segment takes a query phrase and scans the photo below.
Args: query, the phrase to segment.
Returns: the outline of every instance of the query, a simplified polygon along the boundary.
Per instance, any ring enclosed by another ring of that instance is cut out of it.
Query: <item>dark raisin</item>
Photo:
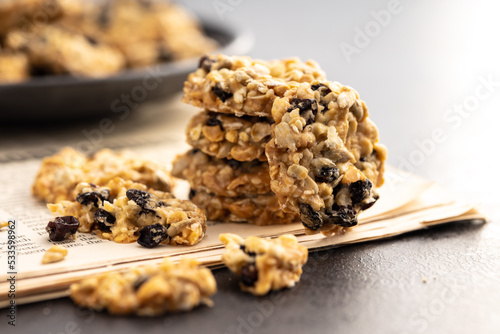
[[[369,200],[371,201],[364,202],[360,204],[360,210],[366,210],[370,208],[375,204],[376,200],[375,199],[373,200]]]
[[[333,187],[332,194],[334,198],[335,198],[335,197],[339,192],[342,188],[342,185],[341,184],[337,185],[334,189]]]
[[[349,227],[357,225],[357,215],[355,210],[350,206],[339,206],[336,204],[334,204],[331,211],[327,211],[326,213],[328,217],[327,223],[337,225],[344,227]]]
[[[207,72],[207,73],[211,71],[211,68],[212,64],[216,62],[216,61],[205,55],[206,56],[204,56],[200,58],[198,67],[201,68]]]
[[[256,253],[255,252],[247,251],[246,247],[244,246],[246,245],[240,245],[240,249],[244,252],[250,256],[256,256]]]
[[[152,248],[157,246],[162,241],[167,238],[167,228],[161,224],[157,223],[158,224],[148,225],[139,230],[139,237],[137,241],[140,245],[148,248]]]
[[[107,27],[109,24],[111,20],[111,4],[110,2],[106,2],[102,7],[101,11],[98,16],[98,22],[101,27]]]
[[[249,286],[254,286],[255,283],[258,279],[258,272],[256,266],[252,263],[253,264],[248,264],[242,267],[241,270],[241,281],[244,285]]]
[[[140,5],[144,8],[148,9],[151,8],[152,4],[152,1],[150,0],[140,0],[138,1]]]
[[[353,226],[357,224],[357,215],[355,210],[350,206],[344,206],[339,208],[338,215],[342,222],[338,225],[345,227],[349,227]]]
[[[320,216],[319,212],[313,210],[310,205],[301,202],[300,207],[300,213],[301,213],[300,217],[302,222],[304,226],[314,231],[317,230],[322,227],[323,223],[322,217]]]
[[[194,148],[190,150],[189,153],[190,155],[194,155],[199,152],[200,152],[200,149]]]
[[[224,90],[219,82],[212,88],[213,93],[223,101],[221,102],[225,102],[225,101],[233,96],[233,93],[229,91]]]
[[[126,191],[126,195],[128,199],[133,201],[137,203],[139,206],[144,205],[145,205],[152,195],[147,192],[142,190],[134,189],[130,189]]]
[[[212,115],[207,119],[206,124],[206,126],[219,126],[221,130],[224,130],[222,123],[217,117],[216,115]]]
[[[101,208],[98,208],[94,213],[94,220],[96,224],[98,229],[104,232],[111,232],[111,226],[115,224],[116,220],[116,218],[109,212]]]
[[[315,177],[315,182],[331,183],[338,179],[340,175],[340,172],[338,168],[331,166],[322,166],[318,171]]]
[[[319,84],[311,85],[311,89],[315,91],[319,91],[321,96],[323,97],[331,93],[331,90],[327,85],[320,83]]]
[[[359,161],[363,162],[367,162],[367,157],[363,156],[361,156],[359,160]]]
[[[99,44],[99,42],[94,38],[90,36],[86,35],[84,35],[85,39],[92,45],[95,46]]]
[[[108,189],[101,189],[99,192],[101,195],[104,201],[105,200],[109,200],[110,196],[110,190]]]
[[[233,159],[229,160],[228,159],[227,163],[231,168],[236,169],[240,168],[242,164],[242,162],[235,160],[231,160]]]
[[[32,65],[30,69],[30,75],[33,76],[44,76],[51,75],[51,71],[47,67],[35,65]]]
[[[300,116],[306,120],[306,125],[310,124],[314,122],[316,117],[318,108],[317,101],[314,99],[305,99],[293,98],[291,101],[291,106],[288,110],[288,112],[298,108]]]
[[[158,48],[158,60],[164,62],[168,62],[174,60],[174,56],[172,52],[166,47],[162,45],[161,44]]]
[[[83,205],[87,205],[92,204],[96,207],[98,207],[104,200],[108,200],[110,194],[108,189],[102,189],[102,190],[86,192],[78,194],[76,198],[77,202],[78,202]]]
[[[75,217],[71,216],[65,216],[61,217],[57,217],[53,220],[48,223],[46,230],[49,234],[49,239],[52,241],[61,241],[76,233],[79,227],[80,223]]]
[[[196,190],[192,189],[190,189],[189,196],[187,197],[191,200],[196,194]]]
[[[154,213],[154,211],[158,206],[158,199],[153,195],[145,191],[141,190],[133,189],[129,189],[126,193],[127,199],[134,201],[142,210],[140,214]]]
[[[324,97],[330,93],[331,93],[331,90],[327,85],[320,83],[311,86],[312,90],[317,91],[319,91],[321,97]],[[329,102],[327,101],[320,101],[320,105],[324,107],[323,108],[322,112],[324,113],[328,110],[328,106]]]
[[[366,179],[364,180],[359,180],[350,184],[349,186],[349,190],[351,194],[351,200],[353,205],[359,203],[360,203],[369,196],[372,188],[372,183],[370,180]]]
[[[291,101],[291,108],[288,110],[291,111],[294,109],[299,108],[299,112],[304,112],[308,110],[316,110],[317,112],[317,101],[314,99],[305,99],[293,98]]]
[[[322,101],[321,100],[320,105],[323,106],[323,107],[322,113],[324,114],[327,110],[328,112],[328,106],[329,102],[325,101]]]
[[[101,202],[102,204],[102,199],[101,195],[97,192],[83,192],[85,193],[78,194],[76,198],[77,202],[78,202],[83,205],[87,205],[92,204],[96,207],[98,207]]]
[[[137,291],[144,283],[148,281],[150,277],[146,276],[139,276],[134,282],[132,285],[134,291]]]
[[[360,206],[360,210],[366,210],[373,206],[379,198],[379,197],[380,196],[376,195],[369,200],[361,203]]]

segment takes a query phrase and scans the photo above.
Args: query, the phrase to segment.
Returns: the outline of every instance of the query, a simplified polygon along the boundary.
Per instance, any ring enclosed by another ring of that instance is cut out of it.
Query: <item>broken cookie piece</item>
[[[222,260],[230,270],[240,276],[240,285],[243,291],[247,291],[255,295],[265,295],[270,291],[293,287],[300,279],[302,272],[302,266],[306,263],[308,255],[308,251],[306,247],[299,245],[295,236],[291,235],[283,235],[273,239],[265,239],[252,236],[244,239],[239,236],[234,234],[227,233],[220,235],[220,239],[225,245],[226,251],[222,256]]]
[[[159,244],[180,245],[193,245],[199,242],[204,237],[206,229],[206,217],[200,209],[190,201],[177,199],[172,194],[149,189],[145,185],[116,178],[100,188],[94,184],[84,183],[77,184],[77,201],[65,201],[46,205],[54,216],[72,216],[77,218],[80,222],[79,232],[86,232],[94,231],[103,238],[122,243],[128,243],[137,241],[143,246],[150,248]]]
[[[368,112],[364,103],[353,89],[335,82],[324,81],[311,84],[297,84],[282,97],[275,100],[272,110],[275,123],[272,128],[272,138],[266,146],[266,154],[269,160],[272,191],[276,194],[283,211],[299,213],[303,224],[309,233],[321,232],[328,234],[337,232],[339,227],[346,228],[356,225],[359,212],[372,206],[378,198],[375,188],[382,185],[386,149],[378,143],[378,132],[375,126],[368,118]]]
[[[42,264],[46,264],[56,262],[62,261],[67,255],[68,254],[68,250],[62,246],[56,245],[48,249],[44,254],[42,258]]]
[[[166,258],[163,262],[157,265],[138,267],[122,272],[111,272],[98,276],[85,279],[70,286],[70,295],[74,302],[80,306],[100,311],[106,310],[110,313],[119,315],[136,314],[140,316],[155,316],[167,312],[188,311],[201,304],[210,306],[214,303],[209,299],[216,291],[216,282],[210,270],[200,266],[197,261],[190,259],[183,259],[177,264]]]

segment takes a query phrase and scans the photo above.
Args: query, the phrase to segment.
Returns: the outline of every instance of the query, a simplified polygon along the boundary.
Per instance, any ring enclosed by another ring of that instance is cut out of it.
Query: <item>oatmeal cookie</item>
[[[129,151],[114,152],[108,149],[101,150],[89,157],[71,148],[67,147],[56,154],[44,159],[32,187],[33,194],[40,199],[49,202],[56,203],[63,200],[72,200],[76,199],[75,186],[81,182],[87,182],[102,185],[106,184],[117,177],[143,184],[150,188],[166,192],[172,191],[173,182],[169,173],[164,167],[154,162],[141,158]]]
[[[108,313],[121,315],[134,314],[142,316],[156,316],[166,312],[187,311],[192,309],[201,304],[212,306],[213,302],[209,299],[217,291],[216,282],[210,270],[200,266],[196,260],[188,259],[183,259],[178,263],[173,263],[167,257],[162,263],[155,265],[136,267],[123,272],[111,272],[101,275],[84,279],[70,286],[70,295],[74,302],[80,306],[100,311],[107,309]]]
[[[271,188],[277,196],[282,209],[288,212],[300,213],[301,220],[309,232],[321,231],[326,234],[336,230],[336,226],[349,227],[356,225],[358,213],[372,206],[378,198],[374,188],[381,185],[383,181],[383,166],[386,153],[384,147],[378,144],[378,133],[376,127],[368,118],[368,112],[364,102],[360,100],[357,92],[350,88],[335,82],[322,81],[311,84],[298,84],[283,97],[275,100],[272,110],[275,123],[272,130],[272,138],[265,147],[270,166]]]
[[[233,159],[240,161],[249,161],[256,160],[267,161],[265,154],[265,144],[270,140],[271,134],[271,126],[273,122],[272,118],[246,116],[238,117],[231,115],[202,111],[193,117],[190,121],[186,129],[187,142],[192,146],[199,149],[208,154],[217,158]]]
[[[281,97],[290,89],[289,82],[310,82],[325,79],[325,74],[314,61],[303,62],[296,58],[266,61],[260,60],[254,60],[248,57],[228,56],[220,54],[216,56],[205,56],[200,59],[199,68],[189,75],[184,87],[184,96],[183,101],[198,107],[217,112],[234,114],[238,116],[248,115],[253,116],[265,116],[270,117],[272,105],[276,97]]]
[[[199,56],[207,52],[213,52],[218,46],[217,42],[206,35],[200,22],[184,8],[173,3],[157,0],[120,0],[98,1],[68,0],[0,0],[0,45],[9,51],[23,54],[28,58],[30,74],[36,76],[51,74],[67,74],[84,77],[96,77],[112,75],[125,68],[143,67],[154,64]],[[0,76],[0,80],[13,82],[14,78]]]
[[[215,49],[217,45],[215,41],[205,36],[197,20],[181,7],[175,4],[162,1],[140,0],[110,0],[94,8],[89,15],[84,16],[79,22],[71,21],[63,21],[65,26],[74,30],[78,30],[95,40],[119,50],[125,58],[128,67],[142,67],[161,62],[187,58],[197,56]]]
[[[298,222],[300,218],[295,213],[286,213],[281,210],[276,196],[272,193],[268,194],[233,197],[229,197],[219,196],[200,191],[191,190],[190,195],[190,200],[203,210],[206,215],[208,220],[228,222],[245,222],[260,225],[286,224]]]
[[[218,47],[217,42],[205,35],[200,23],[195,17],[181,7],[170,2],[165,9],[157,13],[159,19],[161,36],[160,47],[168,51],[173,59],[185,59],[194,57],[198,57],[208,52],[214,51]]]
[[[11,32],[7,38],[7,45],[12,49],[25,52],[28,57],[33,72],[38,73],[63,74],[69,74],[77,76],[94,77],[104,76],[113,74],[123,69],[125,64],[123,56],[119,52],[108,46],[57,25],[54,24],[37,27],[31,34],[27,35],[21,29],[16,31]]]
[[[5,34],[11,29],[23,26],[24,31],[30,31],[40,26],[51,22],[64,16],[71,16],[81,11],[82,2],[78,0],[4,0],[0,2],[0,36]]]
[[[267,162],[254,161],[246,162],[241,162],[234,160],[216,159],[196,149],[192,149],[186,153],[177,157],[173,163],[172,175],[189,181],[191,188],[201,191],[212,193],[220,196],[233,197],[244,195],[266,194],[271,192],[270,185],[269,166]]]
[[[302,266],[307,262],[308,254],[307,248],[299,244],[295,236],[289,234],[280,236],[273,239],[265,239],[252,236],[244,239],[237,235],[228,233],[220,235],[220,239],[225,245],[226,251],[222,256],[222,260],[230,270],[240,276],[240,286],[242,290],[247,291],[255,295],[265,295],[270,291],[293,287],[300,279],[302,272]]]
[[[121,243],[130,243],[136,241],[143,246],[150,248],[160,244],[179,245],[193,245],[199,242],[204,237],[206,230],[206,218],[202,211],[189,201],[176,199],[172,194],[154,190],[147,190],[145,185],[117,178],[100,188],[94,184],[82,183],[77,185],[76,190],[78,194],[75,201],[64,201],[54,204],[46,205],[54,216],[74,216],[80,223],[78,230],[82,232],[89,232],[93,230],[101,237]]]
[[[0,36],[4,34],[13,27],[18,26],[23,18],[31,18],[36,10],[40,8],[44,3],[48,3],[48,0],[5,0],[0,3]]]
[[[8,83],[17,82],[25,80],[29,77],[29,67],[28,58],[24,54],[18,53],[9,53],[3,52],[0,48],[0,82],[4,83]]]

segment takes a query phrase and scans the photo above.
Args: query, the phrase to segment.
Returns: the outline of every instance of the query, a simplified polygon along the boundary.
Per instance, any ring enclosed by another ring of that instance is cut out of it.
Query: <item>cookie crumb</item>
[[[67,255],[68,254],[68,250],[62,246],[56,245],[46,251],[43,256],[42,260],[42,264],[46,264],[56,262],[62,261]]]

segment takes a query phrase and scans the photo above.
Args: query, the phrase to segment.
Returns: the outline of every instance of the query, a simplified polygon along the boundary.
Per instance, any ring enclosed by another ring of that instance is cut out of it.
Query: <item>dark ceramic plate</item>
[[[78,78],[70,76],[56,76],[36,77],[24,82],[14,84],[0,85],[0,120],[9,121],[64,119],[87,117],[109,113],[117,113],[139,103],[149,100],[164,98],[181,90],[188,73],[196,68],[199,59],[190,59],[154,65],[143,69],[127,70],[113,76],[101,78]],[[238,26],[218,23],[201,18],[201,21],[206,34],[219,42],[220,47],[216,52],[228,54],[243,54],[249,51],[253,43],[252,34]]]

